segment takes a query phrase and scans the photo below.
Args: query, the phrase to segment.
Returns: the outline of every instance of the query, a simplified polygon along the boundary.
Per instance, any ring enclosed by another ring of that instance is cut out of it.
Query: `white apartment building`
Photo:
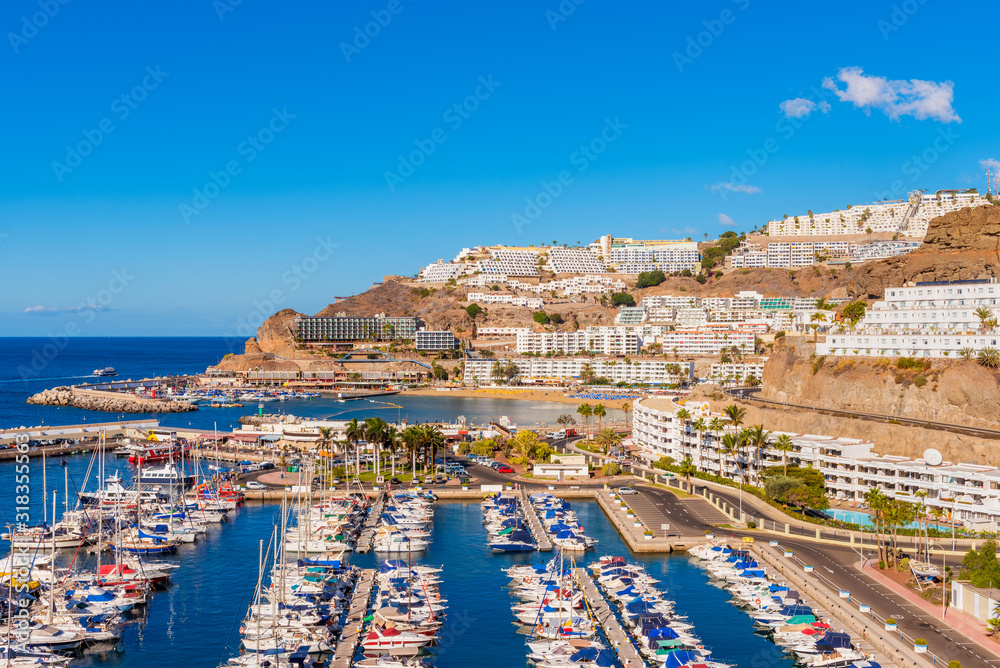
[[[676,317],[676,309],[668,307],[654,307],[650,308],[647,308],[648,320],[652,322],[674,322]]]
[[[470,292],[467,296],[467,301],[480,304],[506,304],[536,309],[541,309],[544,305],[544,300],[539,297],[532,297],[518,296],[500,293],[488,293]]]
[[[699,298],[691,296],[653,295],[651,296],[645,296],[641,301],[641,305],[647,308],[661,307],[676,308],[683,308],[699,305]]]
[[[727,310],[731,309],[732,297],[706,297],[701,299],[701,305],[710,310]]]
[[[754,350],[755,336],[754,332],[738,331],[711,331],[699,330],[687,331],[664,331],[661,336],[662,349],[664,353],[671,353],[675,351],[679,355],[687,357],[699,357],[716,356],[720,354],[723,348],[734,346],[744,354],[752,354]]]
[[[527,332],[532,331],[528,328],[524,327],[477,327],[477,338],[516,338],[517,334],[521,332]]]
[[[474,271],[474,265],[462,264],[445,263],[440,259],[435,263],[431,264],[421,270],[419,281],[424,282],[445,282],[453,279],[457,280],[463,276]]]
[[[689,380],[693,376],[694,363],[678,363],[682,370],[679,375],[669,372],[663,360],[631,360],[629,364],[622,360],[591,358],[549,358],[527,357],[507,360],[517,365],[521,382],[528,384],[543,384],[549,382],[581,381],[585,368],[589,369],[597,378],[605,378],[614,383],[623,382],[633,384],[672,385]],[[495,360],[483,359],[468,359],[465,365],[464,379],[465,383],[492,384],[492,371]]]
[[[616,325],[640,325],[647,321],[649,315],[647,309],[642,306],[629,307],[621,306],[616,314],[615,321]]]
[[[641,273],[637,269],[648,271],[659,269],[665,272],[674,272],[686,270],[696,271],[700,266],[701,258],[697,242],[691,241],[647,240],[637,240],[630,238],[615,238],[611,235],[605,235],[590,245],[591,250],[603,258],[608,266],[615,266],[620,273]]]
[[[985,347],[997,347],[999,338],[996,332],[984,328],[975,311],[982,306],[1000,318],[1000,283],[995,279],[983,279],[978,281],[918,283],[909,286],[886,288],[884,299],[874,303],[854,331],[833,333],[817,346],[817,354],[848,356],[877,356],[958,357],[964,347],[978,351]]]
[[[627,327],[590,327],[585,330],[579,330],[575,332],[544,332],[524,331],[517,334],[516,350],[518,354],[535,354],[539,355],[554,354],[571,355],[583,352],[591,352],[609,356],[616,355],[637,355],[642,343],[639,334]]]
[[[912,202],[905,200],[897,200],[863,205],[850,205],[844,210],[808,215],[793,216],[768,222],[768,235],[773,236],[809,236],[863,234],[869,229],[876,232],[896,233],[906,228],[910,216],[915,208]]]
[[[752,376],[760,380],[762,379],[765,359],[757,363],[716,363],[711,365],[707,379],[712,382],[722,385],[733,386],[745,384],[746,379]]]
[[[510,284],[506,275],[493,275],[479,274],[475,275],[466,276],[458,280],[459,284],[469,287],[486,288],[496,285],[506,285]]]
[[[687,308],[679,308],[675,310],[675,321],[678,327],[689,329],[696,329],[703,326],[708,320],[708,310],[702,307],[689,307]]]
[[[934,193],[915,193],[920,199],[911,194],[911,199],[915,200],[915,209],[908,221],[904,231],[907,236],[921,238],[926,234],[929,221],[934,218],[956,210],[990,204],[989,200],[977,192],[950,190],[941,190]]]
[[[989,466],[943,462],[935,467],[920,459],[877,455],[871,441],[820,435],[790,434],[794,449],[786,455],[789,465],[810,466],[824,473],[828,496],[858,503],[871,488],[880,488],[887,496],[916,502],[916,492],[926,492],[925,505],[943,509],[948,517],[962,521],[974,527],[986,528],[1000,520],[1000,468]],[[704,403],[690,402],[686,405],[672,399],[656,397],[633,401],[633,439],[649,459],[667,456],[679,462],[689,455],[699,470],[738,480],[745,474],[752,483],[759,483],[758,471],[767,467],[781,465],[783,453],[772,445],[782,432],[771,433],[768,446],[759,452],[739,453],[735,459],[720,448],[720,434],[711,431],[699,432],[693,428],[693,421],[700,418],[707,423],[713,416]],[[680,420],[675,414],[684,406],[693,416],[688,420]]]
[[[877,241],[869,244],[851,244],[850,258],[852,263],[861,263],[905,254],[917,249],[921,245],[921,241]]]
[[[607,269],[594,252],[588,248],[570,248],[552,247],[547,249],[548,255],[548,268],[556,274],[574,273],[585,274],[605,273]]]
[[[492,247],[488,249],[490,259],[480,260],[475,264],[476,269],[484,274],[511,276],[538,276],[538,256],[542,249],[513,248],[503,247]]]

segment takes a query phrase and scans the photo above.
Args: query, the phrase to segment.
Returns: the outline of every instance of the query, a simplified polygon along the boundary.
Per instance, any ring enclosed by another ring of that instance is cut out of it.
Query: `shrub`
[[[601,471],[602,475],[607,476],[615,476],[621,474],[621,467],[617,463],[613,462],[609,462],[602,466]]]
[[[544,325],[549,324],[550,320],[549,316],[543,311],[538,311],[533,314],[533,320],[536,322]]]
[[[655,286],[664,282],[666,278],[664,272],[661,270],[655,270],[650,272],[642,272],[638,274],[636,285],[637,288],[642,288]]]
[[[549,315],[549,319],[551,324],[557,325],[563,323],[564,321],[563,317],[558,313],[554,313]]]
[[[757,526],[755,522],[751,520],[746,523],[747,528],[750,529],[756,529]]]
[[[700,284],[704,284],[708,281],[704,274],[698,274],[695,278],[696,281]]]
[[[467,306],[466,311],[469,316],[474,319],[483,312],[483,309],[477,304],[474,303]]]
[[[915,376],[913,381],[914,385],[920,388],[924,387],[928,381],[926,377],[922,374]]]
[[[623,292],[618,292],[611,295],[611,301],[614,306],[624,306],[631,307],[636,305],[635,300],[629,293]]]

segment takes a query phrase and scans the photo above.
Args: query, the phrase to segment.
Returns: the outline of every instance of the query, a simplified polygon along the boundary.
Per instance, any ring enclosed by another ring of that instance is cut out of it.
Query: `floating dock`
[[[355,552],[362,553],[367,553],[371,551],[374,537],[377,530],[386,499],[386,493],[380,491],[373,503],[364,524],[355,548]]]
[[[354,656],[363,636],[364,620],[367,614],[376,573],[375,569],[363,569],[355,587],[345,624],[335,649],[334,656],[330,663],[330,668],[350,668],[353,663]]]
[[[575,573],[596,621],[600,624],[611,646],[624,666],[637,667],[646,665],[646,661],[633,644],[632,639],[624,630],[604,596],[598,589],[590,575],[584,568],[576,568]]]
[[[519,491],[518,496],[522,512],[531,532],[536,545],[536,549],[541,552],[550,552],[553,548],[548,534],[542,525],[538,516],[528,498],[528,494],[526,489],[522,487]]]

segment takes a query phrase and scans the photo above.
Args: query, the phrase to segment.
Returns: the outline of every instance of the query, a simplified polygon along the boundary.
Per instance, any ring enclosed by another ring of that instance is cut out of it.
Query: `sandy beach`
[[[620,409],[625,400],[599,400],[568,397],[562,390],[552,389],[500,388],[495,389],[485,388],[480,389],[460,388],[421,388],[403,391],[402,395],[423,396],[442,396],[540,401],[578,405],[586,402],[591,404],[602,403],[609,408]]]

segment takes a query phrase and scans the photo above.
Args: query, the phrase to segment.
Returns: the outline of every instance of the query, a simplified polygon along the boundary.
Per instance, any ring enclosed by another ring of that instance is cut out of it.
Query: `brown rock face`
[[[295,338],[294,319],[303,315],[293,309],[287,308],[276,313],[266,320],[257,331],[256,343],[258,352],[269,353],[283,357],[295,357]],[[245,353],[250,354],[249,347]]]
[[[929,368],[899,370],[894,360],[862,358],[818,358],[802,356],[790,347],[782,347],[765,363],[762,395],[769,399],[820,408],[832,408],[874,413],[996,429],[1000,427],[1000,379],[996,373],[973,362],[934,359]]]
[[[949,213],[930,221],[927,234],[921,247],[909,254],[880,261],[867,263],[854,273],[847,289],[852,298],[882,298],[886,287],[903,285],[907,282],[968,280],[1000,276],[1000,206],[985,205]]]
[[[252,355],[261,354],[262,352],[259,346],[255,337],[252,337],[246,341],[244,348],[244,355]]]

